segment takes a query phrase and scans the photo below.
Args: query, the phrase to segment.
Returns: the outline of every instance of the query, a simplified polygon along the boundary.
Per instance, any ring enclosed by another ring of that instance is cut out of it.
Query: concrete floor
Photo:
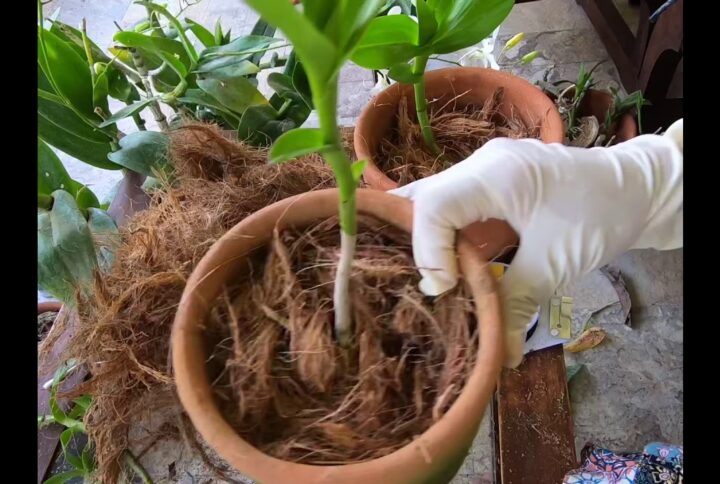
[[[611,305],[593,317],[592,323],[608,331],[608,339],[595,349],[566,357],[568,364],[585,364],[570,385],[571,398],[578,451],[587,440],[617,450],[641,450],[646,443],[657,440],[683,444],[683,393],[682,370],[683,346],[683,251],[659,252],[647,250],[629,252],[610,265],[621,270],[632,299],[632,327],[625,326],[621,319],[618,299],[607,280],[599,272],[593,273],[567,291],[575,297],[574,324],[576,331],[593,311]],[[583,11],[573,0],[542,0],[516,6],[499,31],[498,46],[515,33],[525,32],[527,37],[502,67],[531,80],[537,80],[550,68],[550,79],[573,79],[581,62],[588,66],[605,61],[596,73],[600,86],[619,85],[616,69]],[[89,32],[101,46],[108,46],[115,31],[114,20],[126,28],[143,14],[128,0],[55,0],[45,7],[47,14],[61,6],[59,19],[76,26],[84,15],[87,19]],[[143,461],[157,482],[205,482],[206,472],[193,456],[176,445],[168,445],[147,454]],[[212,26],[218,17],[237,34],[248,32],[255,20],[254,14],[239,0],[205,0],[186,9],[188,16],[207,26]],[[351,125],[368,99],[374,82],[369,72],[349,65],[342,74],[339,115],[342,124]],[[476,483],[489,474],[491,463],[488,419],[484,421],[472,451],[453,483]],[[100,197],[105,196],[119,177],[119,173],[98,170],[64,157],[69,173],[78,180],[91,185]],[[510,65],[513,59],[532,50],[541,50],[541,56],[529,66],[517,68]],[[630,26],[635,20],[626,0],[615,0],[622,4]],[[175,461],[177,479],[168,479],[168,465]]]

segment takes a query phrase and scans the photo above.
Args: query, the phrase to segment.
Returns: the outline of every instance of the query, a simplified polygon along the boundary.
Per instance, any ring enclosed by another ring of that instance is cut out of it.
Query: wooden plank
[[[628,93],[636,90],[638,65],[634,60],[635,54],[635,38],[617,9],[610,0],[575,0],[584,9],[590,21],[603,42],[607,51],[617,68],[623,86]]]
[[[496,450],[499,484],[557,484],[561,482],[565,474],[578,465],[575,449],[573,425],[566,381],[566,372],[562,345],[558,345],[529,354],[517,370],[503,369],[496,396],[497,404],[494,410],[494,422],[496,429]]]

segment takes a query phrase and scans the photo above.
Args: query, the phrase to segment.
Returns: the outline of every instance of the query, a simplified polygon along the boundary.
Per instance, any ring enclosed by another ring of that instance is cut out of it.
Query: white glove
[[[441,173],[397,189],[391,192],[414,200],[413,248],[415,261],[421,273],[420,291],[428,295],[438,295],[454,287],[457,281],[455,246],[456,231],[474,222],[493,218],[506,220],[520,236],[520,246],[502,282],[506,323],[506,366],[515,368],[522,360],[526,328],[541,303],[550,298],[558,289],[634,248],[651,248],[666,250],[682,247],[683,183],[682,123],[680,119],[663,135],[644,135],[612,147],[577,148],[531,140],[493,139],[467,159]]]

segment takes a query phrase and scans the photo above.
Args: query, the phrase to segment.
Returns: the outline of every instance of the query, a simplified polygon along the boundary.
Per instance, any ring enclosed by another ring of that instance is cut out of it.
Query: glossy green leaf
[[[98,126],[102,127],[108,126],[116,123],[120,120],[131,116],[140,112],[151,103],[157,101],[156,98],[145,98],[119,110]]]
[[[38,61],[43,71],[52,85],[55,92],[80,112],[92,119],[98,119],[94,112],[92,82],[89,67],[85,59],[81,57],[70,45],[49,31],[38,32]]]
[[[217,45],[215,40],[215,36],[208,30],[203,26],[196,22],[188,18],[185,19],[193,33],[198,39],[205,47],[211,47]]]
[[[269,162],[278,164],[285,162],[303,155],[322,151],[326,147],[320,130],[315,128],[299,128],[287,132],[280,136],[271,147],[269,155]]]
[[[121,71],[111,65],[107,66],[108,86],[108,94],[113,98],[125,102],[132,102],[140,99],[140,97],[136,87],[129,81]]]
[[[311,109],[313,109],[313,105],[312,94],[308,79],[303,65],[301,62],[297,62],[289,75],[291,75],[294,88],[303,98],[307,106]],[[288,73],[287,69],[285,73]]]
[[[54,20],[52,23],[51,32],[52,32],[70,44],[83,59],[86,59],[81,31],[71,26],[60,21]],[[92,57],[95,62],[108,62],[111,60],[103,51],[92,39],[88,39]]]
[[[152,131],[139,131],[130,134],[122,138],[119,143],[121,145],[119,150],[108,154],[108,158],[115,163],[123,167],[147,176],[153,176],[156,170],[165,170],[167,163],[167,149],[169,141],[168,137],[163,133]]]
[[[351,1],[345,2],[341,9],[336,9],[336,15],[339,15],[340,32],[337,40],[341,52],[347,52],[349,48],[355,45],[359,39],[363,36],[371,21],[378,13],[384,0],[366,0],[364,1]]]
[[[267,23],[264,19],[260,18],[253,27],[253,28],[250,34],[252,35],[270,37],[272,38],[275,34],[276,30],[273,26]],[[265,53],[263,52],[256,52],[250,57],[249,61],[255,64],[259,64],[261,60]],[[228,35],[229,37],[229,30]]]
[[[63,190],[57,190],[52,194],[53,203],[51,211],[38,210],[38,284],[47,292],[67,304],[74,301],[75,290],[87,290],[97,264],[91,233],[84,217],[71,194]],[[57,421],[63,416],[53,414]]]
[[[65,484],[70,482],[74,479],[80,478],[85,475],[84,471],[79,469],[73,469],[75,470],[66,471],[52,476],[43,482],[43,484]]]
[[[419,45],[426,45],[433,37],[437,31],[438,25],[433,12],[427,4],[425,0],[416,0],[416,4],[419,32]]]
[[[239,60],[239,61],[213,68],[208,68],[208,64],[201,66],[196,72],[203,75],[201,77],[225,80],[237,77],[243,77],[248,75],[255,74],[260,71],[259,67],[251,62],[246,60]]]
[[[73,180],[67,172],[61,161],[52,149],[42,140],[38,138],[38,193],[50,195],[56,190],[63,189],[70,191]]]
[[[356,183],[359,182],[365,169],[367,165],[367,160],[358,160],[353,162],[351,166],[352,176]],[[422,1],[424,0],[417,0]]]
[[[217,100],[223,105],[235,112],[242,113],[248,106],[268,104],[267,100],[250,81],[245,78],[240,77],[231,79],[223,80],[208,78],[198,78],[197,83],[199,88]]]
[[[72,190],[71,192],[75,197],[78,207],[82,209],[99,208],[100,204],[96,196],[89,187],[74,180],[73,179],[71,184]]]
[[[38,136],[52,146],[79,160],[99,168],[115,170],[121,167],[107,160],[107,155],[111,150],[108,137],[84,124],[70,109],[39,96],[38,101]]]
[[[171,27],[175,29],[186,52],[190,60],[194,62],[198,59],[197,53],[191,42],[190,42],[185,33],[182,25],[179,20],[166,9],[165,6],[150,1],[140,0],[135,0],[135,4],[144,6],[148,9],[161,15],[167,19]]]
[[[78,137],[92,141],[100,142],[109,141],[111,138],[100,129],[92,127],[81,119],[77,114],[64,104],[60,98],[52,94],[45,91],[38,90],[38,114],[46,118],[63,129],[73,133]],[[42,136],[42,131],[39,132]]]
[[[214,35],[214,43],[218,46],[223,45],[223,41],[224,37],[222,29],[222,26],[220,22],[220,18],[219,17],[216,21]]]
[[[95,109],[100,109],[105,117],[109,116],[110,113],[108,100],[109,90],[109,80],[107,74],[107,69],[103,69],[100,73],[96,75],[93,85],[93,104]]]
[[[271,105],[264,105],[262,106],[253,106],[246,109],[241,118],[237,130],[238,138],[244,142],[254,146],[269,146],[278,137],[283,133],[298,126],[290,120],[278,119],[279,115],[276,109]]]
[[[432,41],[432,52],[436,54],[450,53],[475,44],[487,37],[503,22],[513,7],[514,0],[449,0],[435,3],[435,17],[438,22],[437,32]]]
[[[411,64],[406,63],[402,63],[391,67],[388,72],[388,76],[394,80],[400,82],[409,84],[413,84],[417,82],[422,78],[422,74],[416,74],[412,72],[412,68]]]
[[[420,49],[418,45],[418,26],[411,18],[401,15],[393,15],[376,18],[370,22],[369,26],[364,34],[360,39],[351,57],[352,61],[361,66],[371,69],[382,69],[406,61],[420,54]]]
[[[130,31],[121,31],[114,35],[113,40],[127,47],[136,48],[141,48],[145,50],[156,54],[165,53],[175,57],[186,66],[190,66],[190,60],[186,51],[180,42],[167,38],[151,36]]]
[[[37,66],[38,82],[38,90],[56,95],[56,94],[46,75],[44,73],[39,62]]]
[[[240,120],[237,114],[233,113],[211,96],[200,89],[188,89],[182,97],[177,100],[182,103],[206,107],[218,113],[235,118],[236,122]]]
[[[78,432],[77,428],[72,427],[66,429],[61,433],[60,437],[60,441],[62,450],[65,460],[77,469],[83,469],[83,464],[81,458],[73,453],[69,447],[70,443],[73,438]]]
[[[267,22],[280,29],[290,41],[307,66],[309,77],[319,84],[331,78],[340,66],[340,58],[336,48],[312,23],[294,8],[288,0],[247,0],[247,4],[257,11]]]

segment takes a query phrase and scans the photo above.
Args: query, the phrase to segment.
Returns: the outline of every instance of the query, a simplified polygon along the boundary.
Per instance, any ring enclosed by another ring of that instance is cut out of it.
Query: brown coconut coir
[[[540,138],[540,129],[536,126],[528,126],[516,115],[506,116],[499,111],[503,96],[503,88],[498,88],[494,93],[482,106],[472,105],[457,107],[457,101],[463,96],[460,94],[444,105],[438,106],[434,103],[429,103],[429,120],[436,142],[442,153],[442,156],[434,156],[426,151],[420,127],[415,118],[409,115],[407,97],[401,97],[398,107],[397,124],[389,136],[382,141],[379,151],[377,165],[386,175],[401,186],[440,172],[465,159],[488,141],[496,137],[521,138]]]
[[[475,357],[477,341],[471,306],[463,288],[436,300],[426,299],[416,290],[418,279],[412,260],[409,236],[362,217],[351,285],[356,341],[350,350],[339,349],[332,336],[332,286],[339,242],[337,223],[331,219],[302,232],[288,231],[275,235],[272,246],[254,256],[252,277],[232,283],[207,320],[208,369],[226,418],[244,438],[269,454],[298,462],[326,464],[366,460],[390,453],[424,431],[447,410],[462,388]],[[216,127],[193,123],[171,133],[170,157],[177,170],[177,179],[153,194],[150,207],[134,216],[121,231],[121,242],[111,271],[97,278],[92,299],[79,302],[79,325],[64,356],[85,362],[93,376],[72,393],[90,393],[94,398],[85,418],[86,431],[94,443],[100,481],[116,483],[122,469],[121,458],[128,445],[128,429],[154,405],[180,407],[175,399],[169,352],[171,325],[186,281],[196,264],[219,237],[250,213],[288,196],[334,185],[333,174],[316,154],[279,166],[266,164],[267,152],[230,140]],[[199,444],[190,439],[202,459],[209,463]]]

